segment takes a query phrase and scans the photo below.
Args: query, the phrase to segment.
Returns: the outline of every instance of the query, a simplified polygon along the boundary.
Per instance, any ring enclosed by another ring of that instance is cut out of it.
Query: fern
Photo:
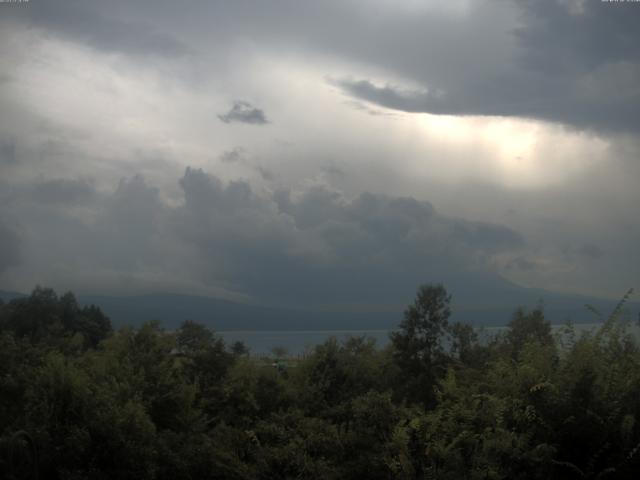
[[[596,339],[601,339],[607,333],[611,331],[623,309],[625,305],[633,293],[635,289],[630,288],[621,299],[617,304],[596,335]]]

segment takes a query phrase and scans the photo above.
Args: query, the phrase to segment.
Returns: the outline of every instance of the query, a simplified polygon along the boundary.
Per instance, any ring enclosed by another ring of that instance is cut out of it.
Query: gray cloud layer
[[[486,259],[492,253],[521,247],[524,241],[518,234],[504,227],[448,218],[437,214],[430,204],[410,198],[395,198],[367,193],[350,200],[324,186],[314,186],[296,193],[286,190],[257,194],[246,182],[238,181],[225,184],[200,170],[189,169],[180,181],[186,203],[174,212],[180,237],[195,249],[203,274],[211,278],[222,271],[232,286],[258,298],[283,301],[333,302],[397,300],[417,278],[455,277],[475,263],[479,270],[487,269]]]
[[[174,288],[191,281],[265,301],[280,303],[295,301],[333,304],[353,302],[392,302],[409,295],[418,281],[450,279],[460,285],[463,274],[498,282],[499,278],[489,271],[489,259],[495,253],[517,250],[525,244],[520,234],[502,226],[451,218],[438,214],[431,204],[413,199],[364,193],[352,199],[319,184],[297,192],[286,190],[257,192],[244,180],[225,183],[199,169],[188,169],[180,181],[184,202],[172,207],[162,200],[157,189],[149,185],[139,176],[123,180],[112,194],[90,193],[88,184],[70,180],[60,180],[14,191],[5,207],[27,233],[23,263],[15,268],[27,272],[39,263],[38,270],[29,273],[55,276],[55,265],[61,262],[85,270],[75,273],[87,282],[81,288],[97,284],[102,273],[144,276],[158,275],[175,281]],[[2,228],[2,267],[8,267],[17,247],[17,238]],[[76,208],[86,209],[81,216]]]
[[[415,52],[408,51],[422,66],[408,72],[411,79],[425,86],[423,91],[404,90],[390,84],[376,85],[367,79],[355,80],[343,79],[337,83],[349,94],[385,107],[410,112],[463,115],[493,115],[535,118],[595,130],[637,132],[640,128],[640,121],[637,112],[640,107],[640,91],[637,86],[640,78],[640,58],[638,54],[640,9],[630,2],[617,5],[599,1],[573,1],[544,0],[533,2],[518,2],[514,25],[502,25],[511,31],[514,50],[504,59],[505,64],[498,68],[484,70],[473,65],[484,60],[482,56],[465,68],[458,64],[455,45],[448,47],[451,65],[420,62]],[[496,8],[483,2],[481,8]],[[509,4],[499,3],[500,7],[507,8]],[[444,73],[434,72],[444,68]]]
[[[153,20],[131,20],[125,15],[119,16],[111,7],[104,11],[90,2],[71,0],[63,2],[45,1],[35,2],[15,13],[17,18],[29,24],[46,28],[76,42],[98,48],[130,55],[182,56],[191,52],[191,48],[166,31],[153,25]],[[146,4],[147,12],[153,13],[153,4]]]
[[[15,230],[4,224],[0,217],[0,274],[10,266],[18,265],[21,259],[20,239],[19,236]]]
[[[185,9],[172,2],[116,2],[120,9],[90,2],[35,2],[15,17],[93,47],[127,54],[172,56],[218,48],[246,38],[263,49],[278,52],[301,52],[304,56],[328,54],[387,73],[394,79],[403,79],[420,88],[400,88],[395,81],[374,82],[354,69],[351,73],[356,79],[342,79],[338,83],[349,95],[396,110],[442,114],[498,115],[537,118],[588,129],[635,132],[640,128],[637,112],[640,107],[640,59],[638,55],[640,9],[632,2],[612,3],[595,0],[486,1],[415,5],[411,8],[393,2],[348,0],[317,2],[287,1],[274,3],[257,1],[219,2],[195,2]],[[266,122],[263,112],[238,101],[229,113],[221,116],[221,120],[261,124]]]
[[[1,45],[0,103],[4,114],[0,121],[0,267],[2,284],[28,289],[36,283],[107,290],[137,288],[192,291],[201,288],[280,301],[284,297],[332,302],[391,297],[412,292],[418,283],[476,278],[476,284],[500,284],[495,268],[524,284],[609,293],[637,282],[639,228],[634,209],[638,201],[638,143],[630,133],[638,133],[640,106],[638,36],[639,4],[573,0],[406,2],[371,0],[189,2],[41,2],[3,7],[0,29]],[[488,119],[443,120],[378,110],[373,104],[404,112],[537,118],[570,126],[568,130],[543,123]],[[217,177],[192,168],[176,183],[186,164],[203,166]],[[268,128],[236,128],[235,123],[262,125],[276,119]],[[237,98],[255,99],[265,111]],[[456,218],[490,220],[510,227]],[[244,176],[252,181],[227,181]]]

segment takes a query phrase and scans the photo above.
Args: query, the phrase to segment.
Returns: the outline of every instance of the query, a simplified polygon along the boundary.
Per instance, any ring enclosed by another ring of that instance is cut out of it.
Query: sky
[[[393,305],[411,296],[421,282],[442,282],[467,298],[504,294],[515,286],[617,298],[640,280],[640,49],[640,3],[581,0],[465,0],[183,1],[32,1],[0,5],[0,290],[29,291],[37,284],[79,292],[118,294],[175,292],[278,305],[302,304],[326,308]]]

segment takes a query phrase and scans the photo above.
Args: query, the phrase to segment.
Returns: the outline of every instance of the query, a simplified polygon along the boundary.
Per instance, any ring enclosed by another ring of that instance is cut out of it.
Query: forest
[[[542,308],[517,308],[504,332],[482,342],[471,325],[449,322],[451,297],[442,285],[421,285],[385,349],[366,337],[327,340],[300,357],[258,358],[241,343],[229,345],[206,326],[187,320],[175,331],[164,330],[157,321],[115,330],[98,306],[80,306],[72,293],[59,296],[53,290],[38,287],[27,297],[0,304],[0,478],[14,479],[558,479],[635,478],[640,468],[640,349],[624,314],[625,296],[610,315],[601,314],[598,328],[579,334],[571,324],[552,330]]]

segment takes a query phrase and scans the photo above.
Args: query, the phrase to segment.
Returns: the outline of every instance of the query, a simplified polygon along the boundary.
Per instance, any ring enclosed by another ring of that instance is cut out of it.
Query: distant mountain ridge
[[[80,304],[97,304],[110,318],[115,326],[138,325],[148,320],[159,320],[165,328],[174,329],[185,320],[198,321],[217,331],[320,330],[359,330],[394,329],[402,319],[404,307],[400,306],[394,311],[388,307],[379,309],[373,307],[368,311],[326,310],[274,307],[244,304],[215,298],[169,293],[153,293],[133,296],[117,296],[77,294]],[[513,292],[502,302],[486,303],[482,305],[466,303],[453,297],[451,320],[467,322],[477,326],[499,326],[507,324],[516,308],[521,305],[529,309],[533,308],[542,300],[546,317],[555,325],[570,319],[575,323],[595,323],[599,319],[583,305],[590,304],[607,316],[617,304],[617,300],[608,300],[576,295],[566,295],[535,289],[522,288]],[[5,301],[26,296],[22,293],[0,291],[0,298]],[[640,307],[639,302],[630,302],[626,305],[633,318],[637,318]]]
[[[0,300],[7,302],[17,298],[22,298],[28,296],[28,294],[22,293],[21,292],[7,291],[0,290]]]

